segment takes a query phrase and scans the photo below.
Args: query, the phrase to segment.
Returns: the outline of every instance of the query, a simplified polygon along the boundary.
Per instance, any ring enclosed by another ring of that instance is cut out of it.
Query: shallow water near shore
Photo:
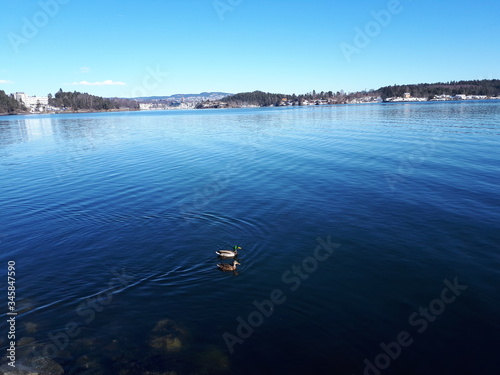
[[[215,110],[142,112],[0,117],[0,260],[6,276],[8,260],[16,262],[16,316],[17,362],[32,366],[31,358],[49,357],[68,374],[358,374],[367,373],[400,374],[494,374],[500,367],[496,352],[500,344],[500,253],[500,188],[500,102],[491,101],[470,102],[390,104]],[[237,272],[217,271],[216,250],[241,245]],[[2,352],[7,352],[7,293],[5,289],[0,342]]]

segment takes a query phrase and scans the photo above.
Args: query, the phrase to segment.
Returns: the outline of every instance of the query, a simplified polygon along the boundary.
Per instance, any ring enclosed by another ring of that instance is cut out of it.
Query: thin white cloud
[[[81,67],[80,70],[81,73],[88,73],[90,70],[90,68],[88,67]]]
[[[0,79],[0,84],[7,84],[14,83],[13,81],[9,80],[4,80]]]
[[[117,81],[118,82],[115,82],[111,80],[104,80],[106,81],[98,82],[89,82],[87,81],[73,82],[72,85],[76,85],[93,86],[99,86],[118,85],[126,85],[126,83]]]

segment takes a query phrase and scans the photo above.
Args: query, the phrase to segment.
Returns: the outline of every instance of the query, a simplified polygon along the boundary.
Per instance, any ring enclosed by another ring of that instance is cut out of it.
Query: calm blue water
[[[44,356],[61,365],[67,374],[219,374],[498,374],[500,336],[499,303],[500,261],[500,102],[440,103],[97,114],[0,117],[0,261],[5,280],[8,261],[16,261],[16,330],[18,365],[31,366],[30,358]],[[241,245],[238,272],[219,272],[215,250]],[[7,294],[2,285],[1,349],[7,349]]]

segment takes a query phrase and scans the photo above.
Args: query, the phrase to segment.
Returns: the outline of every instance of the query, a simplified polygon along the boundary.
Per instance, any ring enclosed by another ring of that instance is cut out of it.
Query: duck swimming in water
[[[223,263],[217,264],[217,266],[220,270],[225,271],[235,271],[236,269],[236,265],[240,265],[240,263],[235,260],[234,259],[232,264]]]
[[[225,258],[233,258],[238,255],[238,250],[240,250],[242,248],[238,246],[233,246],[233,250],[217,250],[216,253],[219,256]]]

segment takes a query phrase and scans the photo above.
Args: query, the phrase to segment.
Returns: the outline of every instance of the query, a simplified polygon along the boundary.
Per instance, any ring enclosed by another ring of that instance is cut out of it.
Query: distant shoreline
[[[490,98],[488,99],[478,99],[456,100],[437,100],[415,101],[408,100],[404,101],[394,101],[372,102],[350,103],[323,104],[317,105],[306,105],[284,106],[241,106],[218,108],[213,108],[209,107],[203,108],[181,108],[183,109],[176,108],[175,111],[218,109],[234,109],[257,108],[277,108],[300,107],[318,107],[327,106],[350,105],[384,104],[396,104],[431,103],[461,103],[465,102],[498,101],[500,100],[500,98]],[[150,110],[130,109],[112,109],[110,110],[102,110],[94,111],[88,110],[49,112],[43,112],[35,113],[31,112],[11,113],[0,113],[0,116],[33,115],[56,115],[75,114],[98,113],[132,112],[146,112],[169,111],[174,111],[171,109],[154,109]]]
[[[347,105],[362,105],[391,104],[402,104],[425,103],[456,103],[473,102],[496,101],[500,101],[500,97],[492,97],[494,98],[480,99],[469,99],[459,100],[455,99],[447,100],[407,100],[385,101],[377,101],[336,103],[314,104],[299,105],[261,106],[256,105],[236,106],[229,106],[221,107],[209,106],[200,108],[196,108],[196,110],[219,109],[228,109],[251,108],[273,108],[316,107],[330,106]],[[145,112],[152,111],[156,111],[154,110],[142,110]]]
[[[23,115],[51,115],[55,114],[57,115],[62,114],[62,115],[66,114],[70,114],[93,113],[97,113],[120,112],[140,112],[140,110],[138,109],[112,109],[110,110],[99,110],[95,111],[91,110],[66,111],[62,111],[38,112],[31,112],[9,113],[0,113],[0,116]]]

